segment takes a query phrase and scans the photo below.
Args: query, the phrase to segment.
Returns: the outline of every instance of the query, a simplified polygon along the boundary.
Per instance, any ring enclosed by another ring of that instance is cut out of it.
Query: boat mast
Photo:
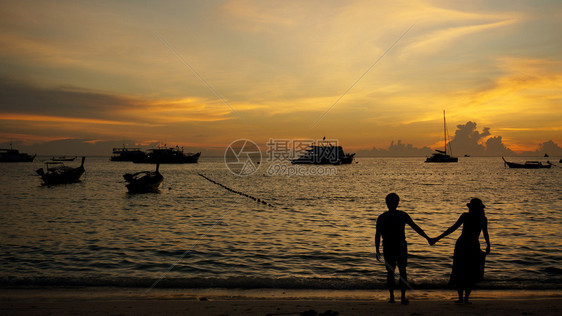
[[[447,153],[447,140],[446,127],[445,110],[443,110],[444,118],[444,146],[445,156]]]

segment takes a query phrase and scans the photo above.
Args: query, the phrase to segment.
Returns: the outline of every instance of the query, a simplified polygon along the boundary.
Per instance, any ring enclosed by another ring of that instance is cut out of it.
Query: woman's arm
[[[461,226],[464,221],[465,217],[465,213],[463,213],[459,218],[455,224],[454,224],[444,232],[436,238],[435,237],[435,242],[436,242],[442,238],[452,233]]]
[[[487,219],[488,218],[484,217],[483,226],[483,233],[485,240],[487,244],[486,250],[486,254],[489,254],[490,252],[490,248],[491,248],[489,236],[487,226]]]

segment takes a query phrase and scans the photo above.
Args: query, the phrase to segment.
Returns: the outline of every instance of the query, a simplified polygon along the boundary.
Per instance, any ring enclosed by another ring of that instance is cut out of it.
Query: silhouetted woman
[[[469,304],[469,296],[475,284],[483,278],[485,254],[481,251],[479,240],[481,230],[487,243],[486,254],[490,253],[490,242],[487,227],[487,219],[484,213],[485,206],[480,199],[474,198],[467,205],[469,209],[469,213],[463,213],[459,218],[456,223],[439,236],[431,241],[436,242],[442,238],[450,234],[463,225],[462,232],[455,245],[454,253],[453,266],[450,280],[450,284],[456,286],[458,293],[460,299],[454,303],[462,303]]]

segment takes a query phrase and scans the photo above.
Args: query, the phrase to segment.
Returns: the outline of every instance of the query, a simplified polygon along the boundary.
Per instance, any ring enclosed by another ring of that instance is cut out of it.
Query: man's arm
[[[376,228],[375,241],[376,253],[376,257],[377,261],[380,261],[380,253],[379,249],[380,241],[380,237],[381,235],[379,227],[379,222],[380,216],[378,219],[377,217]]]
[[[409,215],[407,215],[407,218],[406,223],[420,235],[428,240],[430,239],[422,229],[413,221]]]

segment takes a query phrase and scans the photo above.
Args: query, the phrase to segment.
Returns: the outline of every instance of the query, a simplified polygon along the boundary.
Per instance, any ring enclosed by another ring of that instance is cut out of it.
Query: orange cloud
[[[46,142],[66,139],[68,138],[64,137],[52,137],[40,135],[21,134],[13,133],[2,133],[0,136],[0,142],[4,142],[21,141],[25,144],[30,144],[38,142]]]
[[[468,115],[477,119],[488,117],[494,119],[503,120],[503,117],[509,117],[510,121],[516,121],[518,126],[511,126],[511,128],[530,128],[537,130],[546,128],[551,129],[562,125],[562,117],[553,114],[560,110],[559,94],[562,87],[562,62],[549,60],[503,58],[497,61],[505,74],[495,79],[493,86],[479,92],[472,91],[464,100],[460,100],[458,113],[464,116]]]
[[[0,113],[0,120],[23,121],[46,122],[74,123],[102,124],[103,125],[147,125],[144,124],[133,122],[116,121],[99,119],[81,118],[42,115],[24,114],[4,113]]]
[[[454,40],[472,34],[510,25],[516,23],[517,19],[512,18],[488,23],[479,24],[455,27],[449,27],[431,32],[430,34],[424,34],[421,40],[412,44],[403,51],[419,56],[420,53],[427,53],[434,52],[441,49]]]
[[[158,122],[159,124],[185,122],[205,122],[222,121],[232,119],[232,111],[229,106],[217,101],[212,101],[191,97],[176,99],[163,99],[151,100],[144,102],[139,102],[134,106],[128,107],[114,113],[127,117],[132,117],[146,121]],[[257,108],[257,106],[235,104],[235,108],[239,110]]]

